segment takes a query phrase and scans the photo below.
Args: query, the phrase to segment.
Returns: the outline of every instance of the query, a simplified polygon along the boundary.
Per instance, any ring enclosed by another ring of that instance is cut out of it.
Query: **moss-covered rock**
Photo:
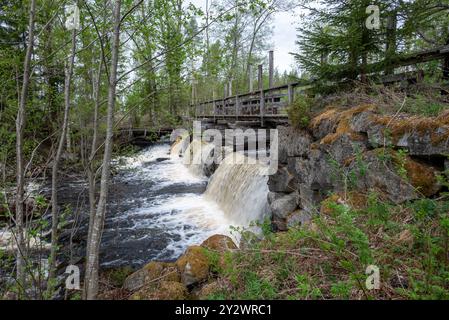
[[[123,288],[130,291],[135,291],[151,283],[155,283],[159,281],[163,281],[180,282],[181,280],[180,275],[174,263],[158,262],[154,261],[149,263],[141,269],[128,276],[124,282]]]
[[[237,246],[230,237],[223,235],[218,235],[218,234],[210,237],[204,241],[201,245],[203,247],[212,250],[220,252],[223,252],[237,249]]]
[[[209,275],[209,269],[210,265],[207,257],[204,250],[207,250],[200,246],[190,246],[182,256],[176,261],[176,265],[181,275],[181,279],[184,285],[188,286],[199,283],[207,279]]]
[[[182,300],[187,299],[188,295],[188,291],[184,285],[178,282],[172,281],[161,281],[158,286],[153,286],[151,285],[145,286],[130,296],[129,300]]]

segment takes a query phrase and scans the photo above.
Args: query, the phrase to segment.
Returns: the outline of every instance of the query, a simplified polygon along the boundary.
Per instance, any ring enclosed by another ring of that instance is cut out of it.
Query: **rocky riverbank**
[[[312,215],[320,213],[320,204],[331,192],[343,194],[351,187],[357,191],[352,197],[365,198],[371,192],[377,193],[384,199],[396,204],[427,197],[434,197],[444,189],[438,178],[449,168],[449,115],[447,111],[436,117],[419,117],[402,114],[390,115],[383,115],[371,104],[344,110],[330,107],[315,117],[307,128],[279,127],[279,169],[277,173],[269,177],[269,193],[268,198],[273,216],[273,224],[277,230],[285,230],[309,219]]]
[[[307,128],[279,127],[279,171],[268,179],[269,192],[268,197],[273,231],[289,231],[271,235],[253,248],[246,245],[239,248],[228,236],[214,235],[198,246],[191,246],[173,263],[154,261],[127,277],[122,287],[129,299],[208,299],[218,292],[227,292],[227,298],[247,296],[254,289],[258,297],[284,298],[296,291],[302,298],[337,297],[367,298],[367,293],[350,279],[369,261],[396,256],[399,263],[383,261],[384,269],[395,270],[382,290],[376,293],[378,298],[391,298],[401,290],[402,298],[410,294],[407,290],[424,294],[410,284],[414,281],[421,281],[421,274],[408,275],[402,266],[415,261],[413,256],[434,254],[429,252],[421,253],[420,237],[422,232],[434,236],[444,224],[445,202],[440,202],[448,188],[447,175],[449,168],[449,115],[447,111],[436,117],[413,117],[401,114],[384,116],[372,104],[349,109],[328,108],[313,118]],[[416,218],[410,218],[414,215],[436,215],[431,232]],[[322,282],[314,286],[311,278],[318,267]],[[252,262],[254,269],[243,268],[242,255]],[[419,208],[423,205],[419,200],[430,200],[433,209]],[[347,243],[343,253],[333,247]],[[329,273],[344,280],[331,282]],[[381,223],[370,220],[377,215],[383,216]],[[369,244],[373,247],[379,246],[377,253],[371,253]],[[294,260],[298,267],[287,267]],[[247,287],[256,283],[257,289]],[[350,259],[344,252],[353,254]],[[270,294],[271,289],[280,291]],[[304,273],[295,276],[295,271]],[[398,254],[404,250],[409,254]],[[345,271],[349,264],[354,266]],[[105,298],[114,294],[106,293]]]

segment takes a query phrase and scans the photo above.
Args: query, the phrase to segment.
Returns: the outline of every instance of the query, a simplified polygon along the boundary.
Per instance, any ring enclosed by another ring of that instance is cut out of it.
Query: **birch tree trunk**
[[[36,0],[31,0],[29,18],[29,36],[24,63],[23,82],[20,97],[16,121],[16,146],[17,176],[16,199],[16,217],[17,237],[16,235],[17,247],[16,261],[17,269],[17,280],[22,292],[26,289],[25,276],[26,249],[25,245],[23,204],[24,200],[24,180],[25,176],[24,167],[23,142],[23,135],[26,119],[26,102],[28,94],[31,68],[31,60],[33,48],[34,38]]]
[[[72,38],[71,51],[66,69],[64,93],[64,116],[57,149],[52,168],[52,195],[51,199],[52,209],[52,221],[51,244],[51,248],[49,268],[49,283],[54,278],[55,272],[58,247],[58,236],[59,214],[58,200],[57,196],[58,184],[58,170],[65,144],[65,139],[68,138],[68,126],[70,110],[70,97],[72,76],[73,74],[74,62],[76,51],[76,29],[74,28],[72,32]],[[49,285],[49,289],[53,286]]]
[[[117,68],[119,51],[120,35],[120,14],[121,0],[115,0],[114,11],[114,24],[110,71],[108,94],[107,117],[107,126],[100,187],[100,193],[95,215],[92,224],[90,240],[87,246],[86,269],[84,285],[84,295],[85,299],[92,300],[96,298],[98,293],[98,279],[99,251],[105,214],[109,183],[110,168],[110,164],[112,149],[112,143],[114,114],[116,90],[117,78]]]
[[[94,162],[97,151],[98,129],[98,119],[100,103],[99,97],[102,69],[103,63],[103,59],[101,56],[97,75],[94,77],[93,86],[94,112],[93,123],[93,132],[91,148],[90,154],[88,160],[87,172],[89,189],[89,223],[88,238],[87,243],[90,243],[90,239],[92,232],[93,223],[96,211],[96,195],[95,197],[96,182],[95,175],[96,167]],[[85,255],[89,255],[88,250]]]

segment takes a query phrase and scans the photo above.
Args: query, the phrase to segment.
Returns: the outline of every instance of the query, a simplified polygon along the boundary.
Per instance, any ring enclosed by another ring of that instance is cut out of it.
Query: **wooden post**
[[[232,80],[229,81],[228,90],[228,96],[231,97],[232,95]]]
[[[264,117],[265,101],[265,97],[263,87],[263,66],[261,63],[258,67],[258,82],[260,95],[259,108],[261,123],[262,128],[264,124]]]
[[[253,69],[251,63],[249,66],[249,92],[253,92]]]
[[[387,23],[386,46],[386,60],[387,66],[386,64],[385,74],[389,75],[394,73],[394,69],[391,65],[390,67],[391,61],[391,60],[394,56],[396,53],[396,45],[397,47],[396,40],[397,19],[397,15],[395,11],[394,11],[392,12],[391,12],[387,19]]]
[[[274,84],[274,52],[275,51],[271,50],[269,52],[269,88],[272,88]]]
[[[288,103],[289,105],[293,104],[294,100],[294,88],[292,84],[289,84],[288,87]]]
[[[213,110],[214,122],[215,124],[216,115],[217,111],[216,108],[215,93],[215,88],[213,91]]]
[[[236,121],[238,120],[239,112],[239,97],[237,94],[235,97],[235,117]]]

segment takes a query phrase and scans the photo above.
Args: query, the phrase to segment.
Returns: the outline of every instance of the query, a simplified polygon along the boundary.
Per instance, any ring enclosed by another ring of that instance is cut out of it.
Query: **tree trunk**
[[[99,252],[105,214],[109,183],[110,168],[110,164],[112,149],[112,143],[114,114],[117,78],[117,68],[119,51],[120,35],[120,12],[121,0],[116,0],[114,8],[114,27],[111,57],[110,75],[108,93],[107,118],[107,127],[105,145],[101,178],[100,193],[95,215],[91,230],[90,240],[86,247],[89,253],[86,258],[85,290],[84,295],[86,299],[91,300],[95,299],[98,293],[98,280]]]
[[[52,196],[51,200],[52,206],[52,223],[51,244],[51,248],[49,268],[49,282],[53,279],[55,275],[56,262],[58,245],[58,236],[59,214],[58,200],[57,196],[58,184],[58,173],[59,165],[65,145],[65,140],[68,134],[68,127],[70,108],[70,99],[71,83],[74,65],[74,60],[76,52],[76,29],[74,28],[72,32],[72,40],[71,53],[67,63],[65,80],[64,95],[64,115],[61,132],[55,157],[53,162],[52,171]]]
[[[99,92],[100,90],[101,78],[103,63],[103,59],[101,56],[97,76],[93,81],[93,97],[95,105],[94,107],[93,130],[91,149],[90,154],[88,160],[87,173],[88,177],[89,193],[89,222],[88,239],[87,243],[90,243],[90,237],[92,233],[92,228],[96,210],[96,196],[95,198],[96,182],[95,175],[96,167],[94,162],[97,150],[98,130],[98,119],[100,103],[100,96]],[[86,253],[88,256],[89,252]]]
[[[31,59],[33,49],[34,37],[35,20],[36,0],[31,0],[29,18],[29,36],[24,63],[24,67],[23,82],[20,97],[19,105],[16,122],[16,136],[17,178],[16,201],[16,219],[17,235],[16,239],[17,243],[17,255],[16,259],[17,269],[17,280],[21,291],[23,292],[26,287],[25,278],[25,262],[26,254],[24,228],[24,214],[23,210],[24,194],[24,177],[25,179],[23,152],[23,135],[26,119],[26,103],[28,92],[30,79]]]

